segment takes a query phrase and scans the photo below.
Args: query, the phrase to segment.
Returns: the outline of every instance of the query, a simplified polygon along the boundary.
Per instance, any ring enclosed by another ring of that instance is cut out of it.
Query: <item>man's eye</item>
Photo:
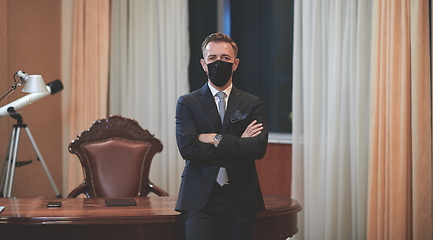
[[[224,59],[222,60],[230,60],[230,57],[226,56],[222,58]]]

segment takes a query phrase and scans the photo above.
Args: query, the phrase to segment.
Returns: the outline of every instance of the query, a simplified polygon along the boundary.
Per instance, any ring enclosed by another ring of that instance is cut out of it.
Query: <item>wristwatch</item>
[[[214,142],[215,147],[217,147],[219,143],[222,139],[222,135],[220,134],[216,134],[214,137],[215,144]]]

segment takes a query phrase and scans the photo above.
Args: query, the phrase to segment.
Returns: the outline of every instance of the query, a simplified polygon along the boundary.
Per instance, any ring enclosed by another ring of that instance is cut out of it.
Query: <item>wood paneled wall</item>
[[[264,158],[260,160],[256,160],[256,167],[258,172],[262,193],[266,195],[274,195],[278,196],[291,197],[292,163],[292,144],[279,144],[269,143],[268,145],[266,154]]]
[[[31,75],[41,74],[47,84],[61,77],[61,1],[57,0],[0,0],[0,88],[1,94],[13,85],[13,74],[21,69]],[[62,91],[54,95],[50,95],[17,110],[21,114],[37,145],[60,192],[62,185],[62,149],[68,146],[62,146],[61,96]],[[56,197],[54,191],[44,171],[40,162],[34,161],[31,165],[16,168],[12,195],[17,197],[40,196]],[[0,118],[0,168],[2,168],[8,147],[12,128],[17,121],[7,116]],[[18,156],[18,162],[31,159],[36,160],[36,154],[23,128],[20,137]],[[22,91],[22,85],[8,97],[0,102],[0,107],[16,100],[26,95]]]

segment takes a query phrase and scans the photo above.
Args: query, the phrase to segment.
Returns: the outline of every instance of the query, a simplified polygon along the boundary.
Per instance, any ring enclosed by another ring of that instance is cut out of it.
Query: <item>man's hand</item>
[[[253,120],[247,127],[243,133],[241,137],[242,138],[250,137],[254,137],[259,135],[263,129],[262,123],[257,123],[257,120]]]
[[[217,133],[203,133],[198,136],[199,141],[203,142],[204,143],[209,143],[214,144],[215,141],[214,138]]]

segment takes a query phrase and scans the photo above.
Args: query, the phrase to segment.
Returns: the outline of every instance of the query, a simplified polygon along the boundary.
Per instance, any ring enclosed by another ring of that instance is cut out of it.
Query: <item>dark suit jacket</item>
[[[186,163],[183,173],[176,209],[178,211],[185,211],[200,210],[205,206],[216,178],[220,166],[226,167],[231,189],[241,209],[246,213],[255,214],[265,209],[255,164],[255,159],[260,159],[265,155],[268,137],[268,129],[265,111],[262,101],[257,97],[242,91],[233,86],[229,97],[223,125],[222,125],[216,105],[207,83],[203,87],[189,94],[182,96],[178,99],[176,111],[176,137],[179,150]],[[264,128],[259,136],[248,138],[240,138],[245,129],[254,119],[263,124]],[[217,148],[212,144],[200,142],[197,136],[202,133],[220,133],[223,137]]]

